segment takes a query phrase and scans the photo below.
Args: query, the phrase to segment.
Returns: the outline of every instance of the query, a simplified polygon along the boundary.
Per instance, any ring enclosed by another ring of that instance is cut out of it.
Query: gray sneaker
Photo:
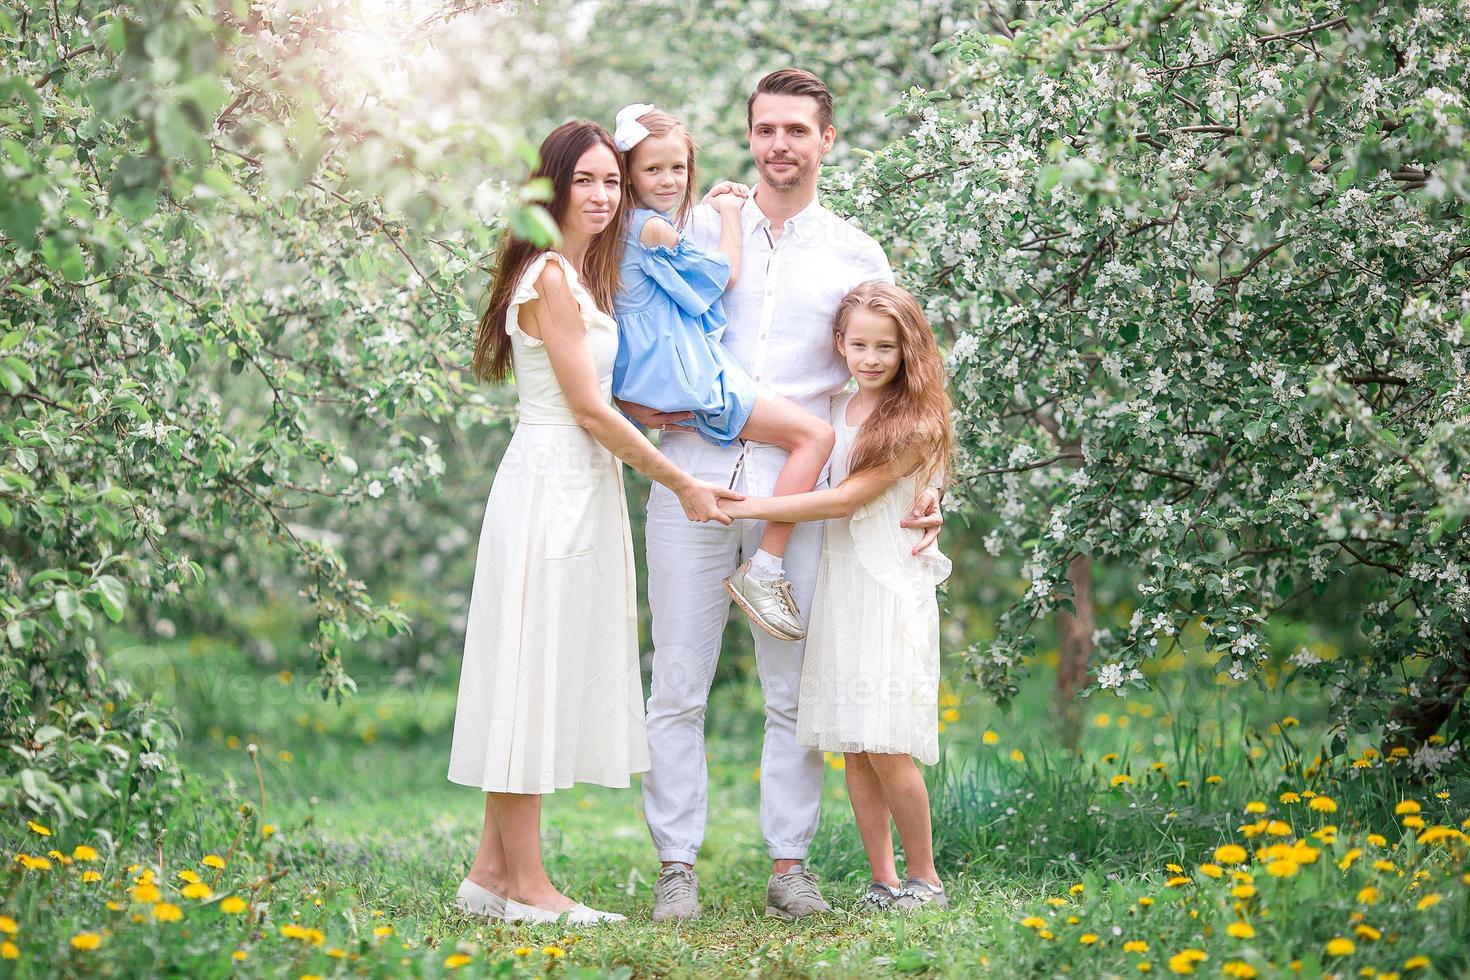
[[[679,864],[671,864],[661,870],[654,884],[654,907],[651,920],[656,923],[672,919],[679,920],[696,919],[701,915],[698,897],[698,879],[694,870]]]
[[[816,876],[799,864],[793,866],[786,872],[772,874],[768,880],[766,915],[788,920],[794,920],[813,913],[831,911],[831,907],[823,898],[817,884]]]
[[[884,883],[875,880],[870,882],[868,889],[859,897],[857,905],[859,911],[887,911],[896,899],[903,894],[902,889],[896,889]]]
[[[942,885],[936,887],[919,878],[909,878],[904,883],[903,887],[893,901],[896,908],[906,911],[912,911],[928,905],[933,905],[940,909],[948,909],[947,897]]]
[[[724,586],[739,607],[762,629],[778,639],[793,641],[803,639],[805,634],[800,611],[792,593],[790,582],[783,577],[771,580],[757,580],[750,575],[750,561],[746,560],[730,577],[724,579]]]

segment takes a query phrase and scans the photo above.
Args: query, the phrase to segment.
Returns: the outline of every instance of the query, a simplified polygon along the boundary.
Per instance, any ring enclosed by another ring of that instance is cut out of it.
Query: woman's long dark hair
[[[600,143],[607,147],[619,164],[621,194],[610,225],[594,237],[582,264],[581,282],[600,309],[610,314],[618,284],[628,197],[622,156],[608,131],[591,121],[571,121],[556,128],[544,139],[539,150],[540,164],[530,177],[550,179],[553,196],[547,210],[560,227],[566,220],[573,174],[578,161],[587,150]],[[507,231],[502,237],[487,305],[479,322],[473,363],[476,376],[484,381],[501,382],[509,375],[512,358],[511,340],[505,329],[506,315],[516,287],[528,266],[546,250]]]

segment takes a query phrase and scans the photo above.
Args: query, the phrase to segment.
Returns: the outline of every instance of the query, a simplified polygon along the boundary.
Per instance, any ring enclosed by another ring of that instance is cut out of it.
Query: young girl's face
[[[893,318],[865,308],[857,308],[849,316],[845,331],[837,337],[838,352],[845,357],[849,370],[857,382],[860,390],[872,394],[878,393],[896,378],[903,362],[898,325]]]
[[[631,156],[631,179],[636,200],[645,207],[662,212],[668,212],[677,208],[687,190],[689,145],[682,133],[677,129],[662,137],[649,136],[637,143]]]

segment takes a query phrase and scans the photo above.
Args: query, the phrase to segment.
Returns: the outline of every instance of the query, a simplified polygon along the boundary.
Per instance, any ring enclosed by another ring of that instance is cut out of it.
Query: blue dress
[[[650,218],[668,216],[649,209],[634,208],[621,265],[621,284],[614,303],[621,341],[614,366],[613,389],[617,398],[666,412],[690,411],[695,419],[680,424],[693,427],[708,440],[724,447],[734,443],[758,399],[756,384],[719,341],[726,324],[721,298],[730,277],[730,263],[723,254],[706,252],[681,235],[676,247],[644,245],[639,239],[644,225]]]

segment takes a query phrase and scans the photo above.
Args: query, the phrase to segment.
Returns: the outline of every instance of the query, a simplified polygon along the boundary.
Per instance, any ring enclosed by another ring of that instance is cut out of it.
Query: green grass
[[[837,771],[829,768],[822,825],[811,859],[837,912],[789,924],[763,917],[766,860],[757,817],[758,691],[750,681],[720,688],[713,708],[711,812],[699,868],[705,914],[698,922],[653,926],[648,920],[655,860],[636,791],[581,787],[547,798],[544,825],[547,870],[568,895],[630,915],[629,924],[566,935],[559,929],[490,923],[456,912],[449,903],[478,838],[482,797],[444,779],[454,691],[442,688],[390,690],[387,679],[344,708],[320,703],[297,678],[260,672],[227,651],[198,643],[132,651],[127,667],[172,703],[184,728],[184,796],[160,845],[124,838],[114,853],[87,826],[58,827],[44,840],[22,826],[5,829],[7,847],[34,855],[91,843],[101,860],[12,873],[1,910],[17,921],[15,975],[345,976],[440,975],[456,952],[471,957],[460,972],[498,974],[867,976],[875,974],[1137,976],[1140,961],[1170,977],[1169,957],[1192,948],[1206,953],[1194,973],[1219,977],[1225,962],[1245,963],[1262,976],[1357,976],[1362,968],[1393,972],[1417,954],[1431,958],[1422,976],[1464,976],[1469,969],[1470,892],[1465,842],[1420,844],[1392,810],[1406,794],[1422,802],[1426,824],[1459,827],[1470,791],[1462,774],[1415,787],[1402,783],[1403,765],[1303,774],[1315,755],[1315,718],[1272,735],[1273,700],[1201,683],[1188,666],[1163,689],[1197,692],[1190,702],[1094,700],[1080,758],[1047,747],[1046,689],[1029,688],[1008,720],[979,704],[961,704],[945,736],[946,761],[930,773],[938,859],[956,907],[908,919],[857,914],[852,904],[868,877]],[[1275,878],[1253,863],[1256,897],[1231,898],[1232,878],[1198,871],[1222,842],[1256,847],[1268,841],[1299,841],[1319,854],[1291,877]],[[126,890],[148,866],[183,918],[155,923],[149,903],[129,901]],[[1248,800],[1264,801],[1289,834],[1243,837]],[[1330,815],[1278,800],[1283,790],[1330,792],[1340,808]],[[216,893],[214,901],[184,899],[177,873],[197,871]],[[250,900],[248,912],[224,915],[217,900],[230,893]],[[1325,952],[1332,937],[1354,938],[1354,952],[1335,958]],[[320,931],[320,943],[281,934],[291,924]],[[1251,922],[1251,940],[1225,936],[1226,922]],[[73,950],[71,938],[96,932],[99,949]],[[1365,851],[1345,873],[1337,865],[1355,845]],[[221,872],[202,865],[206,852],[228,859]],[[1357,900],[1370,883],[1381,891],[1372,904]],[[1330,823],[1339,827],[1333,842],[1313,835]],[[1129,940],[1147,942],[1148,953],[1124,952]],[[1354,934],[1365,924],[1380,932],[1375,941]],[[1444,897],[1421,911],[1416,906],[1430,893]],[[1393,861],[1393,871],[1373,870],[1373,860]],[[96,870],[102,880],[84,884],[82,870]]]

